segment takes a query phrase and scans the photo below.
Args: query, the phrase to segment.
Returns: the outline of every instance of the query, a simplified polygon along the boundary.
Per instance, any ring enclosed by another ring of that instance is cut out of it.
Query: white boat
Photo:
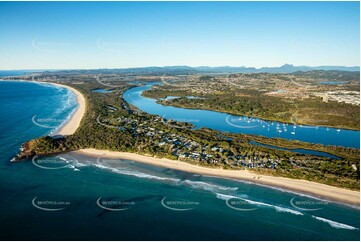
[[[337,128],[337,132],[340,132],[342,130],[338,129]]]
[[[283,130],[278,130],[279,133],[283,132],[281,131]]]
[[[291,132],[292,135],[295,135],[295,132]]]

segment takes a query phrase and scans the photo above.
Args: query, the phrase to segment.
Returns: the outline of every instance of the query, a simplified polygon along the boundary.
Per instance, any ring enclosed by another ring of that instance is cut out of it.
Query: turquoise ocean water
[[[0,203],[0,213],[1,239],[42,240],[221,240],[359,240],[360,226],[358,208],[316,199],[306,196],[249,183],[203,176],[121,160],[108,159],[104,157],[87,157],[71,153],[57,157],[38,159],[13,164],[9,161],[18,151],[21,144],[27,140],[54,132],[58,126],[66,120],[76,107],[74,95],[65,89],[52,86],[21,82],[0,82]]]

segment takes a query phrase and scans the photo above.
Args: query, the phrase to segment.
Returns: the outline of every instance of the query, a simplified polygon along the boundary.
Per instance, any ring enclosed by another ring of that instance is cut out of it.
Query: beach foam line
[[[75,95],[76,95],[76,100],[78,104],[78,106],[68,117],[68,119],[61,124],[58,131],[54,132],[54,134],[61,135],[70,135],[74,134],[77,129],[80,125],[80,123],[82,119],[85,114],[86,108],[86,101],[84,97],[79,91],[72,87],[65,85],[56,83],[46,82],[44,83],[46,83],[54,85],[58,87],[66,88]]]
[[[349,207],[355,209],[360,210],[360,206],[347,203],[334,200],[327,199],[323,198],[319,198],[319,197],[288,189],[285,189],[280,187],[272,186],[255,182],[225,177],[224,179],[232,180],[232,181],[259,186],[275,190],[282,192],[287,193],[293,194],[302,197],[306,197],[314,200],[321,201],[327,203],[334,203]],[[207,175],[206,177],[217,178],[221,178],[216,176],[211,176]]]
[[[237,187],[229,187],[218,185],[211,183],[198,181],[184,180],[185,181],[181,181],[181,184],[190,186],[191,188],[200,189],[213,192],[218,190],[225,191],[234,191],[238,189]]]
[[[216,193],[216,197],[222,200],[226,200],[227,201],[230,199],[237,199],[242,200],[250,204],[261,207],[267,207],[275,209],[277,212],[281,212],[290,213],[296,215],[304,215],[304,214],[298,211],[288,208],[282,207],[275,205],[270,204],[262,202],[255,201],[237,196],[224,194]]]
[[[180,182],[182,180],[175,178],[163,177],[152,175],[145,173],[137,171],[133,171],[126,169],[119,169],[98,164],[93,164],[95,167],[112,171],[112,172],[124,175],[132,176],[145,179],[159,180],[162,181],[168,181],[176,183]]]
[[[221,191],[235,191],[239,188],[235,187],[228,187],[207,182],[198,181],[186,180],[182,180],[178,178],[164,177],[152,175],[142,172],[139,171],[121,168],[121,169],[115,167],[111,167],[99,164],[91,164],[98,168],[112,171],[112,172],[124,175],[134,176],[140,178],[151,179],[163,181],[172,181],[176,185],[189,187],[194,189],[198,189],[212,192]]]
[[[228,170],[217,168],[212,168],[201,166],[193,165],[186,162],[180,161],[141,155],[133,153],[125,152],[104,150],[88,149],[82,149],[74,152],[76,154],[84,155],[97,158],[101,155],[105,155],[116,158],[128,160],[132,160],[138,162],[155,166],[188,172],[190,173],[223,178],[235,179],[239,181],[248,181],[254,183],[266,185],[307,194],[324,199],[346,203],[359,206],[360,198],[360,192],[314,182],[304,180],[270,176],[253,173],[247,170]]]
[[[314,216],[313,215],[311,216],[317,220],[327,223],[332,227],[338,229],[357,230],[358,228],[345,224],[337,222],[320,217]]]
[[[170,181],[174,182],[174,185],[183,186],[189,187],[193,189],[203,190],[213,192],[211,193],[222,191],[236,191],[239,187],[230,187],[219,185],[213,183],[200,181],[194,181],[186,179],[187,180],[182,180],[178,178],[165,177],[157,176],[149,174],[135,170],[132,170],[127,167],[120,167],[108,166],[93,162],[88,160],[88,165],[92,165],[98,168],[108,170],[118,174],[133,176],[140,178],[157,180],[164,181]],[[87,166],[83,163],[78,162],[74,164],[76,167]]]

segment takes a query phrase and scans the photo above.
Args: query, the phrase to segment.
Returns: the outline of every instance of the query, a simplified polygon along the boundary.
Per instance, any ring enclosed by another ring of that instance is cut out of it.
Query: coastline
[[[78,104],[78,107],[67,122],[63,124],[60,128],[56,133],[56,135],[61,135],[65,136],[66,135],[70,135],[74,134],[77,129],[80,125],[82,118],[85,114],[86,108],[86,102],[84,97],[79,91],[72,87],[66,85],[55,83],[47,82],[45,83],[53,84],[53,85],[61,87],[66,88],[72,92],[76,95],[76,100]]]
[[[4,81],[23,82],[31,82],[39,84],[48,84],[68,89],[76,95],[76,99],[78,106],[75,111],[67,121],[59,127],[59,130],[54,134],[57,135],[70,135],[74,134],[77,129],[80,125],[80,123],[86,111],[86,102],[85,98],[79,91],[72,87],[62,84],[51,82],[36,81],[14,80],[4,80],[0,78],[0,81]]]
[[[292,191],[298,192],[306,195],[310,195],[317,198],[344,203],[360,207],[360,192],[331,186],[319,183],[304,180],[262,175],[251,172],[247,170],[227,170],[215,168],[211,168],[194,165],[184,162],[162,158],[149,157],[133,153],[92,149],[80,149],[82,150],[72,151],[77,154],[89,156],[96,158],[104,155],[110,158],[116,158],[134,161],[151,165],[172,169],[198,174],[223,178],[227,178],[250,182],[258,184],[265,185],[277,188],[281,188]]]
[[[71,151],[76,153],[93,157],[98,157],[104,155],[115,158],[130,160],[151,165],[204,175],[240,180],[268,186],[276,188],[282,188],[291,191],[299,192],[306,195],[311,195],[318,198],[354,205],[360,208],[360,191],[354,191],[342,188],[335,187],[319,183],[303,180],[280,177],[260,175],[246,170],[227,170],[215,168],[211,168],[194,165],[184,162],[162,158],[158,158],[145,156],[134,153],[113,151],[90,149],[82,149],[75,151]],[[69,89],[76,95],[76,99],[79,106],[68,121],[60,128],[57,134],[62,135],[71,135],[76,131],[80,124],[81,120],[85,113],[86,109],[86,101],[84,96],[76,89],[66,85],[56,83],[46,82],[44,83],[51,84]]]

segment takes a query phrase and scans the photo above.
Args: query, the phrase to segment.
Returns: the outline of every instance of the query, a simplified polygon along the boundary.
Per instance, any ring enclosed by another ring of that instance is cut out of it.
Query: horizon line
[[[123,67],[111,67],[89,68],[55,68],[41,69],[43,68],[35,69],[0,69],[0,71],[45,71],[52,70],[50,71],[72,70],[102,70],[106,69],[110,70],[121,69],[131,69],[152,68],[158,68],[177,67],[181,67],[200,68],[204,67],[215,68],[225,67],[232,68],[252,68],[256,69],[269,68],[277,68],[285,66],[302,67],[309,67],[313,68],[320,67],[337,67],[356,68],[360,68],[360,65],[349,66],[339,65],[326,65],[328,64],[314,66],[302,65],[295,65],[286,63],[280,66],[264,66],[260,67],[246,66],[231,66],[227,65],[221,66],[219,65],[215,66],[201,65],[196,66],[186,65],[176,65],[154,66],[145,66]]]

